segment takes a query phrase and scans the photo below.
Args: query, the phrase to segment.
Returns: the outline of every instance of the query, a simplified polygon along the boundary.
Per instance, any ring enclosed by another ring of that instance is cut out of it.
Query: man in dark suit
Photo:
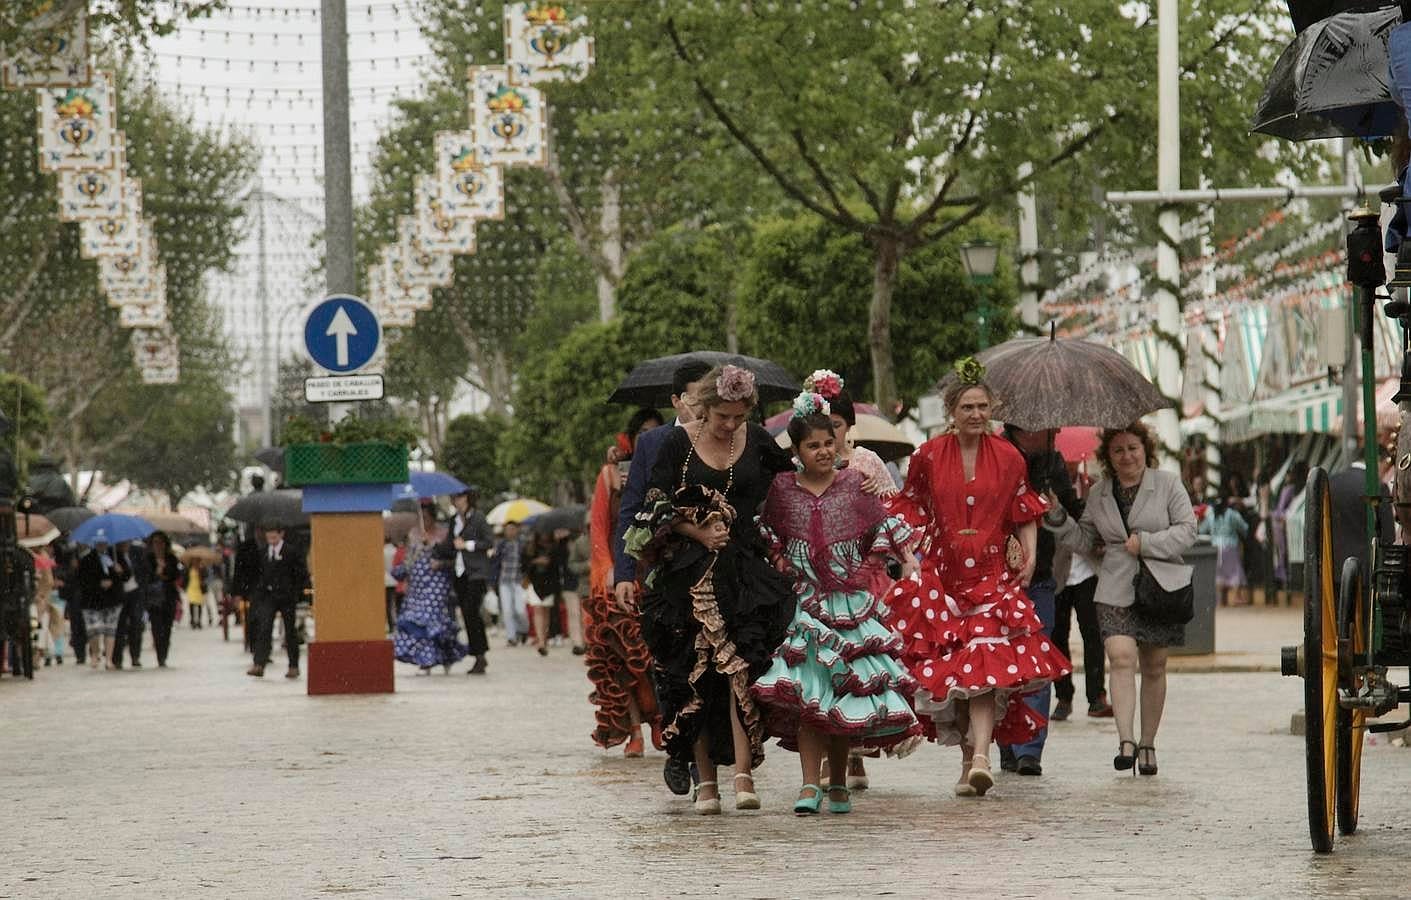
[[[448,527],[446,536],[436,549],[437,558],[453,560],[453,586],[466,628],[469,653],[475,657],[475,664],[468,670],[467,675],[483,675],[487,667],[488,640],[482,612],[484,598],[487,592],[490,563],[488,554],[494,543],[493,533],[484,515],[476,506],[479,491],[471,485],[466,491],[452,496],[455,513]]]
[[[265,666],[270,662],[274,618],[277,612],[283,620],[289,666],[285,678],[298,678],[300,655],[295,606],[309,584],[309,574],[302,549],[286,543],[283,529],[278,526],[265,527],[266,547],[260,558],[260,567],[253,585],[250,618],[253,624],[252,644],[255,660],[247,675],[263,677]]]

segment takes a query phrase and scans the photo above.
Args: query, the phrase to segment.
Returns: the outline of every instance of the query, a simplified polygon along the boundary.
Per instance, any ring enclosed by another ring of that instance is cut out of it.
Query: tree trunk
[[[868,337],[872,366],[874,397],[883,416],[890,419],[896,407],[897,392],[891,333],[891,314],[894,291],[901,253],[900,243],[896,237],[884,234],[874,238],[874,284],[869,316]]]
[[[601,240],[600,253],[608,271],[598,273],[597,280],[600,320],[605,323],[611,321],[615,315],[616,291],[623,275],[623,238],[621,224],[621,189],[613,169],[609,168],[603,175],[600,188],[601,206],[599,229]]]

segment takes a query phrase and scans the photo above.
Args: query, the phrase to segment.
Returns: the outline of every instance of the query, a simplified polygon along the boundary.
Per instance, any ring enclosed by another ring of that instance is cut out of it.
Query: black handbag
[[[1153,575],[1144,561],[1138,559],[1139,567],[1134,579],[1135,609],[1145,617],[1159,623],[1183,625],[1193,620],[1193,588],[1191,582],[1174,590],[1166,590]]]

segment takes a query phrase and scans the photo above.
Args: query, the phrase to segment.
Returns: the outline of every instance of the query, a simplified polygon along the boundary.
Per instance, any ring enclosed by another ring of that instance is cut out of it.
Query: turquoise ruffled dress
[[[898,658],[903,641],[882,622],[888,610],[881,598],[890,583],[884,568],[885,555],[901,556],[912,540],[912,530],[901,518],[887,514],[879,499],[862,491],[862,474],[845,468],[821,497],[799,486],[794,473],[781,473],[772,485],[760,528],[779,566],[794,579],[797,607],[792,621],[767,670],[750,688],[766,711],[766,728],[786,749],[796,749],[799,727],[805,724],[824,734],[846,736],[855,747],[890,748],[922,732],[909,700],[917,685]]]

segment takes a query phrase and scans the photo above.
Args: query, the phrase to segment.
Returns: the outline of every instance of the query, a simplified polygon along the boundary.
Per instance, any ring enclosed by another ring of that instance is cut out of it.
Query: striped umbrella
[[[977,359],[986,369],[984,380],[996,394],[995,419],[1032,431],[1076,425],[1121,429],[1145,415],[1172,405],[1122,354],[1106,346],[1088,340],[1059,340],[1051,335],[1047,338],[1023,338],[1009,341],[978,354]],[[943,393],[957,380],[954,372],[939,381],[937,389]]]

